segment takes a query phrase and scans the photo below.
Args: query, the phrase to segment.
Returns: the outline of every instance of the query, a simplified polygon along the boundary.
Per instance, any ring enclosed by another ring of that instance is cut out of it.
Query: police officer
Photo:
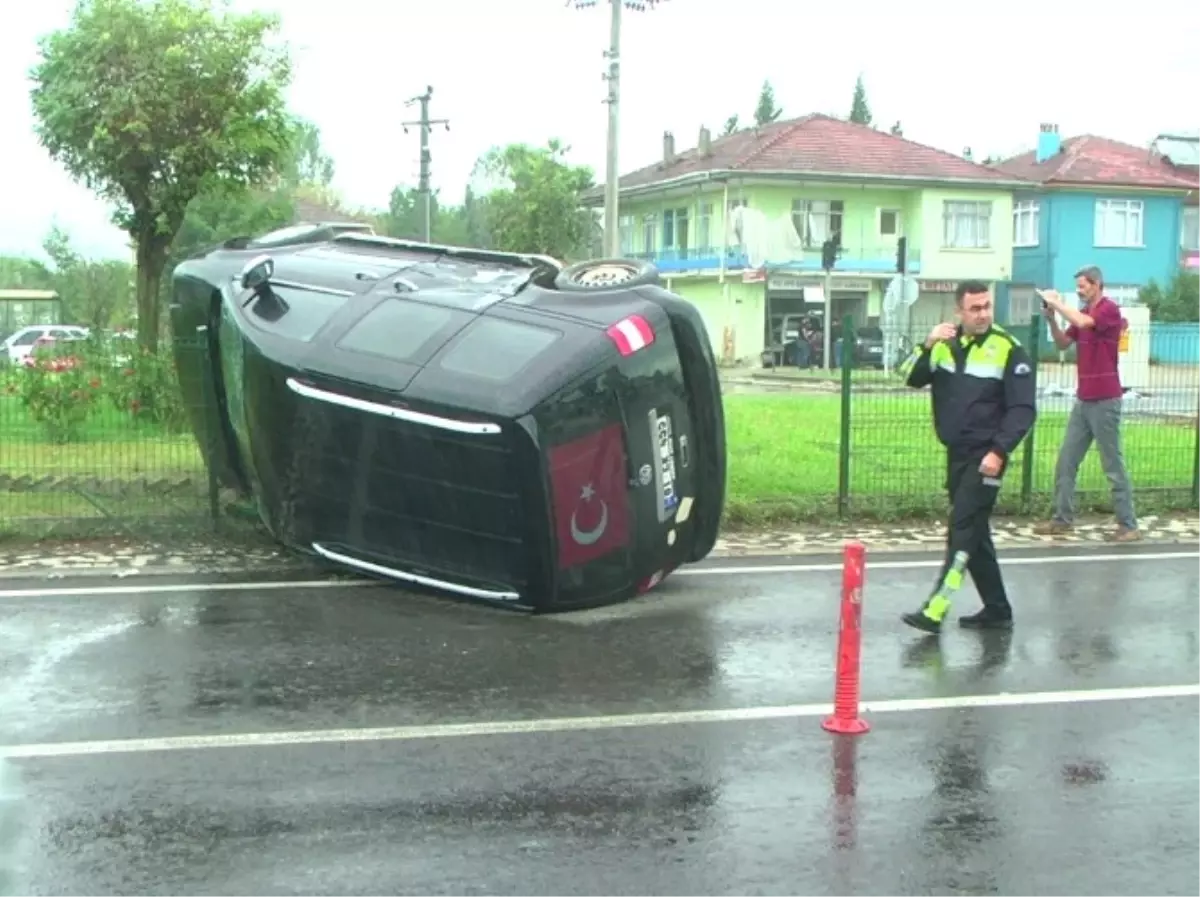
[[[1012,615],[990,531],[990,519],[1010,456],[1035,423],[1035,389],[1030,358],[1014,337],[993,323],[993,302],[987,285],[976,280],[959,283],[955,295],[959,325],[944,323],[935,326],[924,344],[916,348],[900,368],[909,386],[919,389],[931,384],[933,413],[938,439],[947,449],[947,490],[950,498],[946,559],[931,595],[920,610],[902,615],[904,623],[929,633],[939,633],[956,590],[962,585],[963,571],[969,572],[984,604],[981,612],[960,618],[961,627],[1011,629]]]

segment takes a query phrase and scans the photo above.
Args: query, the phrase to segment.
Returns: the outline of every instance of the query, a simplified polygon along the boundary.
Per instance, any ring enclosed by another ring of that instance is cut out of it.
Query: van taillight
[[[638,315],[629,315],[606,329],[606,333],[616,346],[622,356],[628,356],[652,344],[655,339],[654,331],[647,321]]]

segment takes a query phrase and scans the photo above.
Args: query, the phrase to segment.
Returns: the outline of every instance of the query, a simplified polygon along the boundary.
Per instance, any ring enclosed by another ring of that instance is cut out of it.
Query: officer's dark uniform
[[[975,338],[959,329],[955,339],[936,343],[931,350],[919,345],[900,368],[909,386],[919,389],[932,384],[932,405],[937,436],[947,450],[947,489],[951,503],[946,560],[930,599],[918,614],[906,615],[906,623],[936,633],[950,605],[947,590],[957,587],[951,567],[958,552],[966,552],[967,568],[983,601],[983,613],[960,620],[963,625],[1009,624],[1012,616],[990,531],[990,515],[997,499],[1008,458],[1032,427],[1036,418],[1035,389],[1030,358],[1014,337],[996,325]],[[994,450],[1005,462],[998,477],[985,477],[979,470],[983,457]]]

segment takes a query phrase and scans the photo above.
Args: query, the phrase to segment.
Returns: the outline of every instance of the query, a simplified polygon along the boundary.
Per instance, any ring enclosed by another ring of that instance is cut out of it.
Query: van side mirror
[[[273,259],[269,256],[263,255],[250,260],[243,268],[239,277],[242,288],[256,291],[270,281],[274,271]]]

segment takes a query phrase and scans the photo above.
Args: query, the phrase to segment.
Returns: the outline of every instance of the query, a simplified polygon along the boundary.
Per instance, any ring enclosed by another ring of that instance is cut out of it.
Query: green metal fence
[[[940,488],[945,470],[944,454],[933,433],[929,391],[908,389],[894,370],[867,365],[860,349],[853,360],[860,366],[843,370],[843,410],[850,420],[842,420],[847,473],[839,483],[840,504],[847,514],[868,513],[874,508],[900,507],[909,512],[945,510],[945,498]],[[1122,437],[1125,461],[1139,499],[1145,507],[1157,510],[1196,507],[1197,491],[1198,403],[1200,399],[1200,363],[1156,364],[1150,356],[1151,328],[1132,326],[1122,341],[1120,362],[1123,384],[1127,390],[1123,405]],[[1038,421],[1011,460],[1000,502],[1001,511],[1041,515],[1047,513],[1054,485],[1056,462],[1077,386],[1073,352],[1060,354],[1050,343],[1045,322],[1038,318],[1028,324],[1007,328],[1030,352],[1038,398]],[[1077,495],[1082,510],[1110,510],[1109,485],[1093,449],[1078,472]],[[937,321],[915,321],[906,328],[904,346],[923,340]],[[844,334],[849,343],[858,334]]]
[[[238,524],[253,513],[218,493],[206,470],[177,386],[170,349],[151,356],[125,345],[71,344],[31,365],[9,363],[0,368],[0,535],[190,534]],[[731,522],[817,522],[944,513],[944,454],[934,438],[928,392],[906,389],[895,370],[905,344],[923,338],[935,321],[911,321],[899,342],[889,340],[887,366],[849,321],[843,336],[848,365],[836,370],[786,368],[760,374],[774,379],[727,389],[725,399],[729,456],[728,516]],[[1125,401],[1125,455],[1141,511],[1196,508],[1200,422],[1200,367],[1186,346],[1166,352],[1161,331],[1154,334],[1160,355],[1185,361],[1159,364],[1146,357],[1151,334],[1133,330],[1122,361],[1124,381],[1132,388]],[[1013,330],[1024,346],[1039,345],[1035,375],[1039,393],[1039,421],[1013,460],[1001,499],[1001,512],[1043,515],[1048,507],[1057,453],[1073,398],[1073,361],[1034,338],[1038,323]],[[1108,486],[1093,451],[1079,473],[1081,509],[1108,509]],[[1196,340],[1184,328],[1178,338]]]
[[[0,535],[85,535],[135,532],[158,536],[212,528],[211,484],[178,389],[170,346],[154,354],[139,351],[130,340],[74,341],[39,351],[24,360],[4,359],[0,368]]]

